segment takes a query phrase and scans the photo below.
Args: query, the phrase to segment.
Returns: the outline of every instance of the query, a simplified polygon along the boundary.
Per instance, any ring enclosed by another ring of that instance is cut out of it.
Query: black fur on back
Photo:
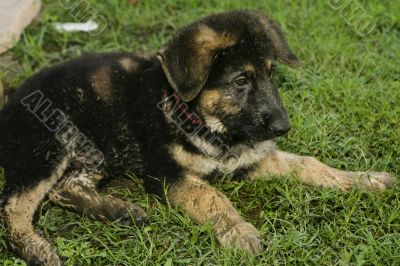
[[[84,135],[88,137],[105,156],[104,166],[109,174],[129,170],[145,176],[160,177],[173,177],[178,171],[176,163],[172,160],[168,160],[167,145],[172,142],[174,138],[161,110],[156,106],[163,98],[163,89],[169,85],[161,69],[159,61],[155,58],[146,58],[120,53],[89,55],[43,70],[26,81],[11,98],[10,101],[0,113],[0,164],[5,170],[7,182],[6,193],[36,184],[41,180],[49,177],[51,171],[59,162],[66,152],[65,147],[55,139],[54,133],[49,131],[39,120],[22,105],[21,100],[35,90],[40,90],[47,99],[51,100],[54,107],[62,110]],[[114,94],[111,102],[105,103],[98,98],[89,81],[92,74],[98,69],[103,66],[111,68],[111,82]],[[127,73],[118,62],[121,58],[131,58],[140,67],[133,73]],[[163,180],[158,181],[153,178],[145,178],[145,185],[148,190],[161,193]]]

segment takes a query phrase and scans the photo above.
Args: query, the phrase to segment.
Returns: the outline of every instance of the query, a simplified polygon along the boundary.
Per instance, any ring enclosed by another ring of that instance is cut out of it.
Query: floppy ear
[[[184,28],[164,47],[158,53],[158,58],[160,59],[162,67],[170,84],[184,102],[191,101],[197,96],[204,86],[207,80],[214,59],[218,53],[220,51],[234,45],[236,41],[234,37],[226,33],[218,32],[205,24],[200,22],[188,26]]]
[[[275,49],[277,56],[278,60],[282,63],[295,68],[299,67],[303,65],[302,61],[298,59],[298,57],[291,51],[289,47],[282,31],[279,26],[278,26],[269,18],[260,12],[256,12],[256,16],[258,17],[260,22],[265,26],[264,29],[268,38],[270,39]]]

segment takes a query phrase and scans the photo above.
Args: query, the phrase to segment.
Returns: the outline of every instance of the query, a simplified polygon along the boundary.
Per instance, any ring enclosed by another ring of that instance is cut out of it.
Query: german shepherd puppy
[[[139,56],[126,53],[100,54],[86,56],[44,70],[27,80],[12,97],[0,114],[0,165],[4,167],[7,181],[3,213],[10,231],[12,247],[27,261],[35,265],[60,265],[61,261],[49,243],[35,231],[32,224],[34,215],[45,196],[54,203],[105,221],[130,220],[140,224],[147,216],[136,204],[100,194],[96,189],[100,181],[110,175],[128,170],[142,177],[147,191],[164,197],[174,206],[181,208],[198,223],[212,222],[217,240],[224,246],[235,247],[251,253],[261,252],[260,235],[256,228],[241,217],[226,196],[208,184],[207,180],[230,173],[237,177],[252,180],[293,172],[306,183],[345,190],[356,184],[377,191],[391,185],[392,177],[386,173],[347,172],[331,168],[310,157],[303,157],[277,150],[272,139],[288,132],[292,126],[272,79],[276,60],[291,67],[299,67],[302,63],[289,48],[281,30],[270,18],[256,11],[235,11],[206,17],[183,28],[159,52],[157,56]]]

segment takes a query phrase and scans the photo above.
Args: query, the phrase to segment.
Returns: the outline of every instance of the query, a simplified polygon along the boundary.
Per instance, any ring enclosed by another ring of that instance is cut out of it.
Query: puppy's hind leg
[[[93,219],[105,221],[111,221],[120,220],[124,223],[129,223],[132,221],[131,216],[135,224],[142,224],[147,218],[146,213],[139,207],[133,204],[111,196],[106,196],[102,195],[96,190],[98,182],[103,178],[101,174],[97,172],[84,170],[81,169],[69,171],[67,175],[63,180],[54,190],[49,193],[49,199],[54,203],[74,210],[79,213],[84,213]]]
[[[61,261],[53,249],[50,243],[45,240],[37,233],[35,231],[32,223],[34,215],[39,205],[43,199],[56,183],[63,174],[68,162],[65,158],[49,178],[45,179],[33,186],[12,193],[8,196],[3,209],[5,220],[9,228],[11,239],[11,245],[28,263],[28,265],[45,265],[56,266],[61,265]]]

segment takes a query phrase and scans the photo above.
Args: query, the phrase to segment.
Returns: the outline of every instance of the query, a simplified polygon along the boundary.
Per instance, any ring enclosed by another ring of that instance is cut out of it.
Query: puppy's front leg
[[[336,169],[328,166],[320,162],[316,159],[312,157],[300,156],[282,151],[276,150],[260,162],[255,171],[250,174],[250,178],[256,179],[264,176],[270,174],[284,175],[293,172],[299,179],[308,184],[326,187],[335,187],[345,191],[354,185],[364,187],[373,190],[382,190],[390,186],[393,182],[393,178],[390,174],[383,172],[349,172]]]
[[[259,253],[262,249],[260,242],[260,234],[254,226],[244,220],[235,209],[227,197],[204,181],[197,177],[193,176],[187,176],[186,178],[171,186],[167,195],[169,200],[173,206],[179,207],[188,213],[190,217],[199,223],[211,222],[215,231],[218,240],[224,246],[233,246],[253,254]]]

